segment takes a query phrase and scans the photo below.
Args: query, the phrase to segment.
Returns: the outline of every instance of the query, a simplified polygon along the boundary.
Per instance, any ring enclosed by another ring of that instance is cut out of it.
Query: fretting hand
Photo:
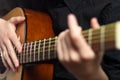
[[[107,76],[106,75],[102,69],[100,64],[103,56],[103,53],[94,53],[94,52],[91,48],[87,43],[82,34],[82,29],[78,24],[76,18],[75,19],[74,15],[70,14],[68,17],[68,23],[69,29],[68,29],[64,31],[58,36],[57,49],[58,53],[58,57],[60,61],[66,69],[74,75],[77,79],[84,80],[107,80]],[[97,29],[95,28],[99,28],[99,25],[96,18],[92,18],[91,20],[91,24],[92,28]]]

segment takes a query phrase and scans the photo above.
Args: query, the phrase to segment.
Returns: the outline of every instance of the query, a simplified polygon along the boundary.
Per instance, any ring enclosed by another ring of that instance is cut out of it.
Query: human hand
[[[84,80],[107,80],[107,78],[105,74],[100,65],[103,55],[102,51],[100,54],[100,52],[98,53],[94,53],[94,52],[91,48],[87,43],[85,39],[82,34],[82,29],[78,24],[76,19],[73,15],[69,15],[68,18],[68,23],[69,29],[68,29],[64,31],[58,36],[57,47],[58,57],[60,61],[66,69],[74,75],[77,79]],[[99,28],[99,25],[96,18],[93,18],[91,21],[91,25],[93,29]]]
[[[11,18],[7,21],[3,19],[0,19],[0,47],[2,51],[2,59],[3,63],[8,70],[10,67],[13,71],[17,71],[16,70],[19,65],[18,58],[17,60],[16,54],[13,47],[15,46],[20,54],[22,50],[22,48],[21,44],[17,36],[15,30],[16,32],[16,25],[24,21],[26,19],[23,17],[19,16],[17,17],[13,17]]]

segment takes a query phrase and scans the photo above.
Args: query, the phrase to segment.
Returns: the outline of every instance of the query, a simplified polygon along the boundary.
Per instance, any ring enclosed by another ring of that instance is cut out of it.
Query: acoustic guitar
[[[20,40],[23,45],[22,54],[18,54],[16,48],[15,50],[17,54],[15,55],[17,56],[21,66],[18,68],[18,72],[14,72],[11,70],[9,70],[5,69],[4,65],[3,65],[1,57],[0,58],[0,80],[52,80],[53,78],[53,71],[54,67],[53,64],[53,60],[57,58],[56,50],[56,46],[57,36],[55,36],[52,27],[52,21],[48,14],[41,12],[34,11],[26,9],[23,9],[19,7],[17,7],[9,12],[8,14],[3,17],[3,19],[7,20],[11,18],[11,17],[20,16],[25,16],[26,18],[25,22],[22,23],[17,25],[16,28],[17,28],[16,31],[18,38],[20,35]],[[120,32],[120,22],[118,21],[113,23],[101,26],[101,28],[99,29],[89,29],[82,32],[84,37],[88,43],[95,52],[97,51],[104,50],[115,49],[119,50],[120,48],[120,36],[119,38]],[[1,54],[3,53],[1,52],[0,52]]]

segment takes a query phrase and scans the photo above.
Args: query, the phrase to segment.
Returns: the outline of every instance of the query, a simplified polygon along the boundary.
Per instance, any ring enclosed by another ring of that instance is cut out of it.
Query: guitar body
[[[52,22],[50,18],[47,14],[33,11],[26,9],[16,8],[9,12],[6,16],[2,17],[7,20],[8,19],[13,16],[25,16],[26,18],[26,22],[22,22],[24,23],[18,25],[17,28],[16,32],[19,37],[20,35],[20,39],[21,43],[34,41],[36,40],[40,40],[46,38],[53,37],[54,35],[54,33],[52,29]],[[32,64],[25,64],[20,66],[18,70],[18,72],[6,71],[6,73],[0,76],[5,76],[6,80],[52,80],[53,74],[53,70],[54,66],[53,66],[52,62],[46,61],[45,62],[41,62]]]

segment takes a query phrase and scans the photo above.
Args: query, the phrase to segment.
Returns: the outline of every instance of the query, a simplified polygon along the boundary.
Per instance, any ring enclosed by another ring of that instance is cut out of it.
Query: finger
[[[63,52],[62,41],[62,37],[63,39],[64,32],[61,32],[58,37],[57,45],[57,49],[58,57],[61,62],[63,62]]]
[[[2,61],[4,65],[8,70],[9,68],[9,67],[5,59],[5,56],[3,54],[4,52],[2,51],[6,51],[5,47],[2,43],[1,46],[1,55]]]
[[[86,59],[90,59],[95,57],[94,53],[92,51],[85,40],[82,34],[82,30],[78,25],[77,21],[74,15],[69,15],[68,18],[68,24],[70,31],[71,41],[73,41],[73,43],[77,50],[79,51],[81,58]],[[91,52],[88,52],[89,51]]]
[[[100,26],[98,22],[97,18],[92,18],[91,21],[91,27],[94,29],[99,29]]]
[[[7,50],[5,46],[2,46],[3,50],[3,56],[4,60],[3,61],[5,66],[9,69],[9,66],[14,72],[15,70],[15,68],[8,54]]]
[[[82,34],[82,30],[81,29],[78,25],[77,21],[74,15],[70,14],[68,17],[68,24],[70,32],[71,41],[75,44],[72,45],[77,48],[75,49],[78,49],[82,47],[81,43],[82,44],[84,44],[80,41],[82,40],[84,42]]]
[[[16,33],[14,32],[12,32],[9,36],[10,39],[13,44],[13,46],[14,44],[17,49],[19,54],[20,53],[22,52],[22,44],[20,43],[20,39],[18,38]]]
[[[66,47],[68,51],[68,54],[67,52],[68,55],[65,55],[69,57],[69,62],[80,62],[80,56],[78,52],[76,50],[73,45],[73,42],[72,42],[69,34],[67,34],[67,36],[65,38]]]
[[[70,31],[67,30],[63,32],[65,33],[62,34],[62,38],[61,42],[63,53],[63,58],[65,62],[68,62],[69,60],[69,50],[68,45],[66,39],[67,35],[68,37],[68,32]]]
[[[25,19],[25,17],[19,16],[15,17],[10,18],[10,20],[7,20],[10,22],[16,25],[17,24],[23,22]]]
[[[76,18],[73,14],[69,14],[68,17],[68,26],[71,32],[77,32],[76,31],[79,27],[81,29],[79,26],[79,25]],[[73,34],[74,34],[75,33],[73,33]]]
[[[11,41],[8,39],[3,43],[6,45],[7,51],[8,52],[11,59],[16,68],[19,66],[19,63],[15,52],[12,45]]]

